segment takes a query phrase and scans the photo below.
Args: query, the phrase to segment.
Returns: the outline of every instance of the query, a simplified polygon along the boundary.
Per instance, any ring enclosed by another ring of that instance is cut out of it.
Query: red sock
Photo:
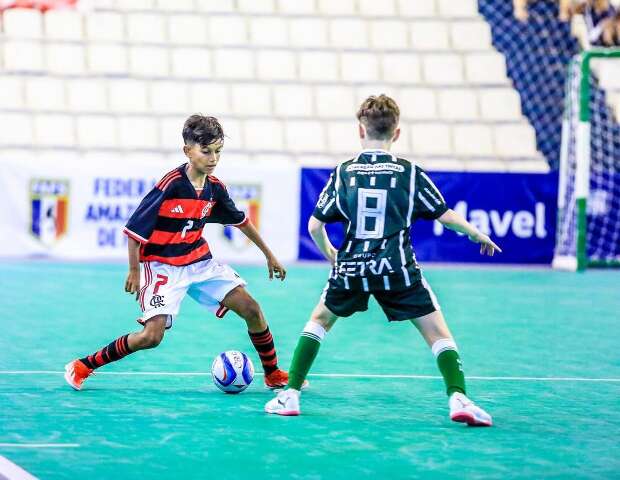
[[[129,350],[128,341],[128,334],[120,337],[99,351],[79,360],[89,368],[94,369],[98,368],[104,365],[118,360],[133,352]]]
[[[268,326],[267,329],[262,332],[254,333],[249,331],[248,333],[253,344],[260,358],[265,375],[268,375],[277,369],[277,356],[273,339]]]

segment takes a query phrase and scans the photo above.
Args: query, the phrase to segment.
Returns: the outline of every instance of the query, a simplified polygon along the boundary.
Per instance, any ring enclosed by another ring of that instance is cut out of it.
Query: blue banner
[[[508,263],[531,263],[548,264],[552,261],[555,238],[557,194],[557,174],[440,172],[429,174],[450,207],[459,213],[483,232],[488,234],[502,248],[503,253],[490,257],[479,255],[479,246],[472,243],[465,237],[445,228],[438,222],[420,220],[412,227],[412,242],[419,261],[445,262]],[[319,195],[329,176],[331,169],[318,169],[304,168],[301,175],[300,229],[299,242],[299,260],[317,260],[323,258],[307,233],[307,223]],[[343,225],[328,225],[328,233],[335,246],[339,247],[344,236]]]

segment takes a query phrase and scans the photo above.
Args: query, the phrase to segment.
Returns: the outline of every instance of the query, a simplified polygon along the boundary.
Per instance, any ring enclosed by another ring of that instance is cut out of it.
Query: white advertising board
[[[0,255],[6,257],[26,257],[39,256],[62,259],[87,260],[123,260],[127,258],[126,238],[122,231],[123,226],[142,198],[164,174],[184,162],[180,156],[177,163],[155,163],[144,161],[116,162],[112,153],[110,162],[83,162],[75,158],[65,161],[38,158],[27,161],[4,154],[0,156],[0,190],[3,200],[0,204]],[[282,262],[296,261],[299,218],[299,168],[293,165],[236,164],[226,165],[225,156],[214,174],[227,186],[229,193],[239,208],[246,211],[271,249]],[[218,225],[207,225],[204,234],[215,257],[226,262],[263,262],[264,256],[237,228]]]

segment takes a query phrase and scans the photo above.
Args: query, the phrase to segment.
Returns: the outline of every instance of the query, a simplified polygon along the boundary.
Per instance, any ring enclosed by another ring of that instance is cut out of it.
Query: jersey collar
[[[391,155],[392,154],[388,151],[383,149],[372,149],[368,148],[370,149],[363,149],[360,153],[360,154],[369,153],[380,153],[387,154]]]
[[[354,161],[358,161],[362,155],[369,154],[373,155],[373,161],[377,160],[376,159],[376,155],[386,155],[390,157],[391,157],[392,161],[396,163],[396,157],[390,152],[386,150],[382,149],[363,149],[357,156]]]
[[[181,172],[185,180],[189,185],[197,198],[206,198],[208,189],[210,195],[211,189],[210,183],[208,175],[205,177],[205,181],[203,185],[201,193],[199,195],[196,191],[196,189],[189,178],[187,174],[187,169],[190,163],[186,162],[178,168]]]

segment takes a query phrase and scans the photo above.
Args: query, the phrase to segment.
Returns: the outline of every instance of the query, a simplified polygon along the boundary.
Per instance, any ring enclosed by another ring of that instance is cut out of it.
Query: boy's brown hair
[[[199,114],[192,115],[185,121],[182,134],[185,145],[199,144],[205,146],[220,140],[224,140],[224,134],[222,126],[216,118],[211,116],[206,116]]]
[[[390,139],[394,134],[399,122],[400,111],[398,106],[393,99],[384,94],[377,96],[369,96],[361,105],[357,113],[357,118],[361,124],[363,124],[370,139],[383,140]]]

